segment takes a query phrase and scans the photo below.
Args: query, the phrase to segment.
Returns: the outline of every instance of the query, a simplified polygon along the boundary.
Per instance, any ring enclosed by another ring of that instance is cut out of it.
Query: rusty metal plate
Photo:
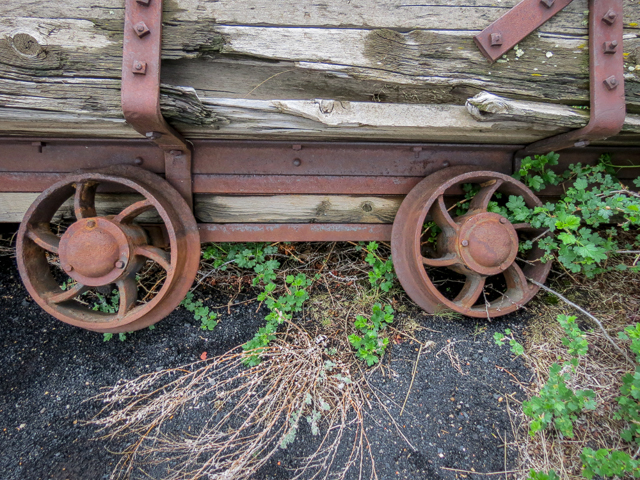
[[[193,174],[271,175],[288,175],[425,176],[441,168],[458,165],[491,166],[491,168],[504,173],[510,172],[513,152],[522,147],[514,145],[437,144],[344,143],[314,142],[300,144],[282,142],[250,142],[202,140],[194,140]]]
[[[569,4],[573,0],[523,0],[473,38],[474,41],[484,56],[492,63],[502,56],[523,39]]]

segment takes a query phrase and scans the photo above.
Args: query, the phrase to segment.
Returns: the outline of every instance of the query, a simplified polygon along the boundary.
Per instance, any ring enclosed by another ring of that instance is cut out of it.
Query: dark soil
[[[190,314],[180,307],[152,330],[137,331],[124,340],[103,341],[103,335],[67,326],[44,313],[30,298],[21,284],[13,258],[0,257],[0,363],[0,416],[1,420],[0,477],[4,479],[107,479],[120,457],[113,452],[126,446],[99,439],[95,427],[82,423],[96,415],[102,405],[89,399],[121,379],[131,379],[147,372],[194,362],[206,351],[209,358],[248,341],[263,323],[265,311],[256,312],[256,302],[220,310],[220,323],[213,332],[203,332]],[[524,326],[525,314],[511,315],[498,320],[448,319],[427,316],[405,298],[398,299],[407,309],[396,316],[399,326],[414,318],[422,328],[411,333],[419,342],[435,342],[422,352],[404,412],[399,414],[410,385],[419,345],[405,337],[394,338],[382,365],[370,375],[369,381],[408,441],[404,440],[392,423],[387,412],[374,402],[373,409],[366,412],[366,426],[379,479],[425,479],[486,478],[469,472],[499,472],[516,469],[516,450],[508,443],[514,441],[507,405],[523,401],[524,393],[513,377],[526,384],[531,375],[519,358],[515,358],[507,346],[497,347],[492,335],[510,327],[519,337]],[[299,464],[299,455],[310,452],[318,438],[302,427],[293,445],[277,454],[256,479],[288,479],[292,468]],[[460,361],[461,374],[453,365],[443,348],[448,346]],[[221,295],[206,302],[210,305],[225,305],[228,299]],[[247,292],[236,297],[236,302],[255,297],[255,292]],[[145,470],[153,478],[164,479],[163,471]],[[352,468],[348,478],[358,478],[358,468]],[[338,460],[346,460],[348,444]],[[184,418],[183,432],[193,419]],[[137,471],[134,478],[150,478]],[[364,479],[369,477],[365,463]]]

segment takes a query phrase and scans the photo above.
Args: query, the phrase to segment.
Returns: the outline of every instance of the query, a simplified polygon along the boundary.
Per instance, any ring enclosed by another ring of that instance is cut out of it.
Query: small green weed
[[[127,338],[127,334],[132,334],[133,332],[122,332],[118,334],[118,337],[120,341],[125,341]],[[112,339],[114,335],[113,333],[104,333],[103,336],[103,341],[108,341]]]
[[[212,331],[217,326],[218,322],[216,321],[217,315],[214,311],[213,313],[208,306],[204,306],[202,300],[194,300],[194,296],[192,292],[188,292],[185,298],[181,303],[184,308],[193,314],[195,319],[201,321],[201,329]]]
[[[95,311],[99,311],[105,313],[113,314],[118,312],[119,304],[119,291],[114,289],[112,292],[112,295],[110,299],[108,299],[103,295],[97,292],[94,294],[97,296],[99,303],[94,303],[92,310]]]
[[[523,403],[523,412],[533,419],[530,424],[529,432],[531,436],[553,424],[565,437],[573,438],[573,423],[577,418],[576,414],[585,409],[593,410],[596,406],[595,393],[590,390],[583,390],[573,391],[565,384],[569,379],[569,373],[562,373],[563,367],[554,363],[550,369],[549,379],[538,395]]]
[[[556,474],[554,470],[550,470],[548,473],[540,472],[535,472],[534,470],[530,470],[527,480],[560,480],[560,477]]]
[[[509,340],[510,347],[512,352],[516,355],[522,355],[524,352],[524,348],[519,342],[515,340],[514,335],[511,330],[507,328],[504,334],[497,332],[494,333],[494,339],[495,343],[499,346],[503,346],[506,340]]]
[[[379,361],[379,356],[382,356],[388,344],[388,338],[380,338],[378,333],[386,328],[388,324],[393,323],[394,315],[393,309],[389,304],[384,307],[379,303],[373,305],[371,319],[358,315],[354,325],[360,332],[362,336],[354,334],[349,336],[349,340],[352,345],[357,351],[357,356],[367,362],[368,366],[372,366]]]
[[[379,288],[385,292],[389,292],[396,278],[391,257],[386,260],[382,259],[377,252],[379,246],[377,242],[373,241],[366,244],[366,250],[367,254],[365,261],[373,268],[368,274],[371,285],[375,288]]]
[[[589,448],[585,448],[580,457],[584,463],[583,468],[582,475],[588,479],[592,479],[596,475],[604,477],[616,477],[623,478],[626,474],[630,474],[635,478],[640,477],[640,461],[631,458],[629,454],[619,451],[615,451],[607,449],[600,449],[596,451]]]

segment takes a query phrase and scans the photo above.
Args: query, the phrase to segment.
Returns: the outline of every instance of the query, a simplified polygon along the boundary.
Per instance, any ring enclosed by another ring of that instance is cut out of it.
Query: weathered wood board
[[[392,223],[396,213],[404,196],[297,195],[237,196],[220,196],[205,194],[197,194],[194,198],[194,213],[199,222],[210,223],[384,223]],[[26,212],[39,193],[0,193],[0,222],[19,223]],[[99,194],[95,196],[98,215],[114,215],[143,197],[133,194]],[[57,212],[54,221],[73,220],[73,199],[69,199]],[[139,216],[137,220],[144,223],[161,223],[155,210]]]
[[[270,0],[165,0],[162,74],[165,87],[162,97],[163,112],[180,131],[192,138],[342,139],[503,143],[526,143],[568,129],[562,122],[541,124],[522,118],[479,122],[464,109],[465,100],[485,91],[512,99],[582,106],[588,102],[588,63],[586,18],[587,0],[576,0],[519,45],[524,54],[509,53],[495,65],[489,65],[473,43],[472,36],[512,7],[518,0],[435,0],[423,5],[396,0],[331,0],[319,3],[308,0],[281,0],[276,9]],[[9,134],[29,135],[137,137],[136,133],[124,123],[120,110],[120,79],[124,0],[45,2],[37,0],[13,0],[0,6],[0,130]],[[623,15],[626,95],[629,113],[640,113],[640,4],[635,0],[625,0]],[[625,134],[614,142],[637,143],[637,135]]]

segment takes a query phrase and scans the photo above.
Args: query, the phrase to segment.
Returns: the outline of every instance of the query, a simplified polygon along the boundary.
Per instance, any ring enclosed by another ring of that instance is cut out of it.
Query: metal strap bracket
[[[167,180],[184,197],[188,204],[192,207],[192,190],[191,163],[192,151],[186,140],[165,121],[160,108],[160,81],[162,26],[162,0],[125,0],[125,11],[121,99],[122,108],[125,119],[134,129],[156,144],[164,151],[165,161],[165,175]]]
[[[624,87],[623,34],[623,0],[589,0],[590,121],[586,127],[535,142],[516,153],[516,159],[529,155],[546,153],[574,146],[583,147],[594,141],[602,140],[619,133],[624,123],[626,112]],[[473,38],[483,54],[492,63],[539,26],[569,4],[573,0],[524,0]]]

